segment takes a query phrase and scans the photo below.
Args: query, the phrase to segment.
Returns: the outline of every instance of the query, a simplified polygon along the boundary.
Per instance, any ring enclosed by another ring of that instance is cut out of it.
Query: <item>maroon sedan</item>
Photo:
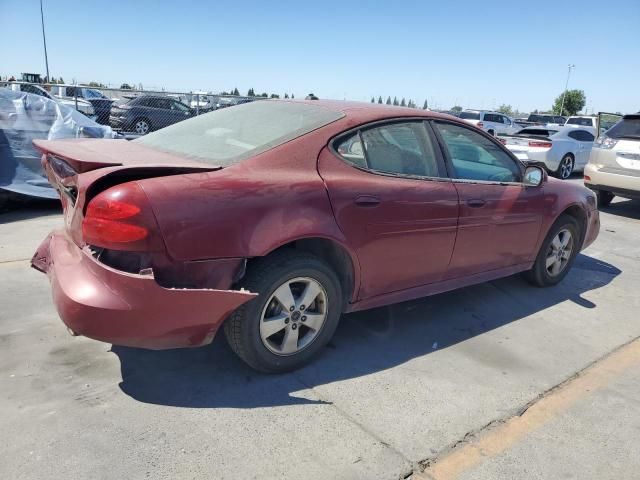
[[[342,313],[400,302],[522,272],[536,286],[556,285],[567,273],[579,251],[594,241],[600,229],[594,194],[582,186],[548,179],[541,167],[525,167],[493,137],[453,117],[413,109],[328,101],[260,101],[216,111],[172,126],[131,142],[116,140],[83,140],[35,141],[50,181],[58,190],[64,207],[65,228],[51,233],[35,254],[31,264],[49,275],[56,309],[71,332],[114,344],[157,349],[206,345],[222,326],[233,350],[253,368],[270,372],[292,370],[315,356],[332,337]]]

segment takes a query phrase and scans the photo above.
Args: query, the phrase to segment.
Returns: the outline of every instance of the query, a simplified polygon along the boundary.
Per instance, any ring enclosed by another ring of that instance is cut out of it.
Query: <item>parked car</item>
[[[526,127],[514,135],[502,139],[507,148],[519,159],[527,164],[532,163],[540,165],[562,180],[569,178],[574,171],[582,171],[588,162],[595,137],[596,129],[588,127],[550,127]]]
[[[468,123],[482,129],[492,135],[507,135],[512,134],[521,129],[519,125],[515,124],[513,120],[507,116],[496,112],[480,110],[464,110],[459,114],[459,118],[464,120]]]
[[[67,106],[76,110],[93,120],[97,119],[92,104],[87,101],[80,99],[78,101],[56,97],[40,86],[27,83],[11,83],[7,87],[14,91],[18,91],[26,93],[29,93],[53,100],[62,105]]]
[[[588,164],[585,169],[584,178],[585,185],[597,193],[599,206],[607,206],[616,195],[625,198],[640,198],[640,113],[636,114],[626,115],[617,123],[598,138],[594,144]]]
[[[49,179],[61,191],[66,229],[53,232],[36,251],[31,265],[49,274],[57,310],[70,331],[113,344],[160,349],[208,344],[221,327],[232,349],[252,368],[277,373],[298,367],[321,352],[334,333],[341,314],[413,299],[521,272],[536,286],[556,285],[567,274],[578,252],[593,242],[600,230],[595,195],[583,186],[549,179],[539,166],[526,167],[493,137],[454,117],[427,111],[351,102],[266,100],[215,111],[130,141],[37,141]]]
[[[219,109],[251,102],[254,100],[250,98],[236,97],[218,97],[215,103],[215,109]]]
[[[194,115],[194,111],[183,103],[171,97],[159,95],[140,95],[114,104],[111,108],[110,124],[113,129],[145,135],[150,132],[184,120]]]
[[[96,116],[95,121],[104,125],[109,125],[109,119],[111,107],[115,100],[106,96],[97,89],[81,86],[64,86],[52,85],[52,93],[55,97],[70,101],[75,105],[75,98],[82,99],[88,102],[92,105]]]

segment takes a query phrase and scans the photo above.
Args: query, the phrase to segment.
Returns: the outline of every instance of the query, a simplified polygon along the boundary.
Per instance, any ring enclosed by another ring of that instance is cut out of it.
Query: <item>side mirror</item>
[[[537,166],[527,166],[525,170],[523,183],[526,186],[538,187],[543,183],[545,175],[544,171],[541,167]]]

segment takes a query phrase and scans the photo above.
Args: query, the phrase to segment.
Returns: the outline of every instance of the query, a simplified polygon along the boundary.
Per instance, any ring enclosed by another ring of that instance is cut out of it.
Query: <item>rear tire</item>
[[[144,135],[152,131],[152,126],[149,120],[145,118],[137,118],[133,123],[133,129],[136,134]]]
[[[615,196],[614,194],[608,191],[598,190],[596,191],[597,203],[598,207],[605,207],[609,205],[612,201]]]
[[[253,369],[266,373],[280,373],[297,369],[318,355],[334,334],[342,312],[342,294],[338,278],[328,265],[316,256],[306,253],[288,249],[256,260],[238,286],[260,294],[240,307],[225,322],[224,329],[227,340],[233,351]]]
[[[532,269],[524,273],[524,277],[532,284],[539,287],[546,287],[556,285],[564,278],[570,269],[580,249],[580,243],[582,238],[580,226],[575,218],[563,213],[551,227],[539,251]]]
[[[565,180],[569,178],[573,172],[575,165],[575,161],[573,155],[570,153],[566,153],[563,157],[560,162],[558,169],[555,173],[556,177],[562,180]]]

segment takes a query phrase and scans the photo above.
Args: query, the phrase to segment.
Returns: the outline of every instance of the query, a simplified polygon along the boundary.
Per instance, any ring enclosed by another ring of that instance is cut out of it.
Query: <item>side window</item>
[[[503,123],[507,125],[511,125],[511,121],[508,117],[504,116],[501,118],[503,119]]]
[[[367,168],[367,165],[364,154],[364,150],[358,132],[341,141],[337,146],[336,149],[340,156],[349,163],[363,168]]]
[[[189,110],[187,106],[177,101],[172,100],[170,101],[171,105],[171,109],[176,111],[185,112]]]
[[[410,123],[397,123],[366,129],[343,140],[337,146],[338,153],[349,163],[378,172],[405,175],[428,177],[439,177],[436,155],[431,139],[427,133],[422,122],[412,122]]]
[[[454,178],[460,179],[486,181],[515,182],[521,181],[521,174],[520,169],[513,159],[497,145],[483,136],[464,127],[446,123],[434,122],[435,126],[439,132],[445,144],[454,170],[453,174]]]
[[[586,131],[582,130],[578,130],[576,131],[572,131],[568,133],[568,136],[573,139],[584,142],[592,142],[596,139],[595,138],[592,134]]]

